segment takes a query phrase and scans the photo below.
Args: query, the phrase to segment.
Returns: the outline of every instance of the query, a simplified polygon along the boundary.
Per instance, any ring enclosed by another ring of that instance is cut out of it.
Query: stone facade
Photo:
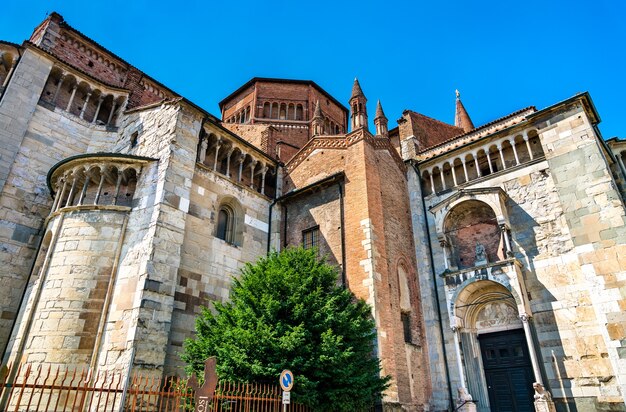
[[[375,132],[369,130],[367,100],[357,80],[347,108],[312,81],[254,78],[220,102],[221,120],[201,109],[72,28],[53,12],[22,46],[0,41],[0,280],[0,341],[4,362],[46,364],[130,372],[137,369],[156,378],[183,373],[179,355],[184,339],[193,335],[194,319],[203,307],[229,298],[231,281],[243,265],[274,249],[303,244],[318,247],[320,255],[339,268],[338,281],[371,305],[377,333],[376,350],[384,372],[393,378],[382,402],[386,410],[529,410],[626,410],[626,206],[626,142],[616,138],[604,142],[597,128],[599,119],[589,94],[583,93],[542,110],[530,107],[475,128],[457,92],[455,125],[450,125],[407,109],[391,131],[379,101],[374,118]]]

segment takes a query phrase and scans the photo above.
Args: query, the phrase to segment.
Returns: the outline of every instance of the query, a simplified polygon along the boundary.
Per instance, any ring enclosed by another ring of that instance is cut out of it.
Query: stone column
[[[205,159],[206,157],[206,153],[208,146],[207,136],[203,138],[201,138],[200,146],[200,150],[198,152],[198,156],[197,161],[203,164],[204,164]]]
[[[429,173],[431,188],[432,194],[434,194],[436,193],[435,188],[434,181],[433,177],[432,170],[430,170]]]
[[[78,116],[82,119],[84,119],[84,113],[88,104],[89,98],[90,100],[91,92],[88,92],[86,96],[86,98],[80,113],[80,116]]]
[[[265,180],[266,174],[268,170],[268,168],[267,166],[263,168],[261,172],[262,179],[261,180],[261,185],[260,192],[261,194],[265,194]]]
[[[466,164],[466,163],[464,156],[461,160],[463,166],[465,181],[467,182],[469,181],[467,169]]]
[[[239,160],[239,165],[238,182],[241,182],[242,176],[243,163],[244,163],[246,155],[245,153],[242,153],[238,160]]]
[[[507,257],[511,257],[513,253],[512,252],[511,246],[508,234],[508,229],[505,224],[501,224],[500,227],[503,238],[504,236],[505,252],[505,258]]]
[[[509,140],[509,142],[511,145],[514,155],[516,163],[516,165],[519,165],[520,163],[516,148],[515,140],[513,139],[511,140]]]
[[[458,185],[455,171],[454,162],[454,160],[451,164],[451,169],[454,185],[455,186],[457,186]]]
[[[60,77],[59,82],[57,85],[57,87],[54,96],[52,100],[52,103],[55,104],[59,93],[66,76],[66,75],[64,72]]]
[[[85,170],[84,173],[84,177],[85,179],[77,205],[82,205],[90,180],[89,175],[89,171]]]
[[[57,183],[57,192],[56,197],[51,208],[51,213],[55,212],[57,209],[61,201],[61,199],[63,195],[66,188],[67,182],[65,179],[60,179]],[[61,183],[62,180],[63,182],[62,189],[58,190]]]
[[[116,183],[114,199],[113,200],[113,205],[117,205],[117,202],[119,194],[121,184],[123,175],[123,171],[118,170],[118,175]]]
[[[217,170],[217,166],[218,156],[221,145],[221,139],[218,139],[216,146],[214,159],[214,163],[213,170],[215,171]]]
[[[616,154],[616,157],[619,165],[625,178],[626,178],[626,167],[624,164],[622,156],[624,152],[620,152]]]
[[[93,124],[95,123],[98,117],[104,97],[101,94],[98,100],[98,104],[93,118],[91,122]]]
[[[477,172],[477,177],[481,177],[482,176],[480,170],[478,162],[478,157],[477,153],[472,153],[472,156],[474,160],[476,172]]]
[[[254,172],[256,165],[258,162],[257,160],[253,160],[250,164],[251,172],[251,177],[250,188],[254,188]]]
[[[112,119],[116,109],[117,104],[115,100],[113,100],[112,103],[111,111],[110,111],[108,119],[106,124],[107,126],[110,125]]]
[[[503,170],[506,170],[506,165],[505,160],[503,155],[502,146],[503,145],[499,144],[498,143],[497,148],[499,152],[502,163]]]
[[[17,65],[18,61],[18,57],[16,56],[13,61],[12,65],[8,72],[6,77],[2,85],[3,88],[7,86],[10,79]]]
[[[66,202],[65,207],[71,206],[73,195],[74,197],[74,192],[77,181],[76,176],[74,171],[72,174],[72,179],[73,179],[69,194]]]
[[[529,142],[529,138],[527,132],[524,132],[523,137],[524,140],[528,151],[529,152],[530,160],[533,160],[534,158],[531,147]]]
[[[227,159],[226,176],[230,178],[230,160],[235,148],[233,147],[228,151],[227,155]]]
[[[71,95],[66,108],[65,111],[70,112],[71,106],[73,102],[77,89],[78,85],[74,85],[74,86],[72,89]]]
[[[443,166],[441,166],[440,169],[440,177],[442,185],[442,190],[446,190],[446,187],[444,175]]]
[[[105,168],[104,166],[100,166],[100,170],[101,176],[94,201],[93,205],[97,205],[101,194],[101,192],[105,178]]]
[[[448,271],[449,267],[448,253],[447,250],[448,244],[446,240],[440,240],[440,245],[442,249],[444,261],[444,265],[446,271],[447,269]]]
[[[485,152],[488,162],[489,169],[491,174],[493,174],[493,170],[492,163],[490,157],[490,156],[488,148]]]
[[[457,326],[452,327],[454,339],[455,354],[456,358],[458,371],[460,380],[460,387],[467,391],[465,380],[465,375],[463,367],[461,351],[460,346],[460,340],[459,338],[460,328]]]
[[[518,316],[522,322],[528,348],[535,381],[532,388],[535,390],[534,399],[535,412],[555,412],[555,406],[550,393],[543,388],[543,383],[539,366],[539,361],[532,337],[529,323],[530,315],[523,313]]]
[[[529,323],[530,315],[523,313],[518,316],[522,322],[525,335],[529,351],[534,377],[536,382],[543,384],[536,351],[534,346],[530,328]]]

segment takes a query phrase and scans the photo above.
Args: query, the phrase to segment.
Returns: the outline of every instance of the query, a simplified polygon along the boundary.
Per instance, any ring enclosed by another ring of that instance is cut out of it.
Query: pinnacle
[[[358,80],[359,79],[355,78],[354,83],[352,89],[351,99],[356,97],[361,96],[365,97]]]
[[[460,98],[460,92],[456,89],[456,99],[455,122],[455,126],[460,128],[467,132],[468,132],[474,129],[474,126]]]
[[[323,117],[319,100],[317,100],[314,111],[314,118],[321,118]]]
[[[376,110],[375,119],[382,118],[386,118],[382,106],[380,102],[380,100],[378,100]]]

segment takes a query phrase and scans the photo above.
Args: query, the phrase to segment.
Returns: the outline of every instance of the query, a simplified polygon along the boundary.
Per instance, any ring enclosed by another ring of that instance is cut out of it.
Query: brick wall
[[[385,395],[385,402],[389,405],[402,405],[413,408],[426,403],[431,391],[424,348],[423,325],[417,279],[415,258],[405,250],[412,250],[410,213],[404,172],[386,150],[376,149],[363,140],[344,149],[316,149],[286,177],[285,190],[302,187],[341,171],[345,172],[345,225],[346,273],[347,285],[356,296],[365,300],[372,306],[378,332],[378,352],[382,362],[383,373],[392,375],[394,379]],[[320,226],[321,235],[333,251],[340,250],[339,237],[332,217],[324,212],[336,201],[326,195],[336,186],[331,186],[321,192],[308,195],[304,199],[288,204],[287,217],[287,238],[292,242],[300,243],[302,228],[315,222]],[[411,308],[410,314],[414,338],[411,344],[405,343],[401,312],[398,267],[401,263],[407,269]]]

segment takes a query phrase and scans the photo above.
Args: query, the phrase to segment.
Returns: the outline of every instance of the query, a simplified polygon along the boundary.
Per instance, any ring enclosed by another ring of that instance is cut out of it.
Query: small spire
[[[314,118],[321,118],[323,117],[322,113],[319,99],[318,99],[315,106],[313,119]]]
[[[378,100],[376,110],[376,114],[374,122],[376,129],[376,135],[386,137],[388,137],[388,120],[384,113],[380,100]]]
[[[314,111],[314,115],[312,119],[311,125],[312,129],[312,136],[319,136],[324,134],[324,120],[319,100],[317,100]]]
[[[460,93],[457,89],[455,92],[456,96],[455,124],[456,127],[463,129],[466,133],[474,129],[474,126],[460,98]]]
[[[377,104],[375,118],[375,120],[381,118],[386,118],[382,106],[379,99],[378,99]]]
[[[358,79],[355,77],[353,86],[352,90],[351,99],[358,96],[364,96],[364,94],[360,86]]]

